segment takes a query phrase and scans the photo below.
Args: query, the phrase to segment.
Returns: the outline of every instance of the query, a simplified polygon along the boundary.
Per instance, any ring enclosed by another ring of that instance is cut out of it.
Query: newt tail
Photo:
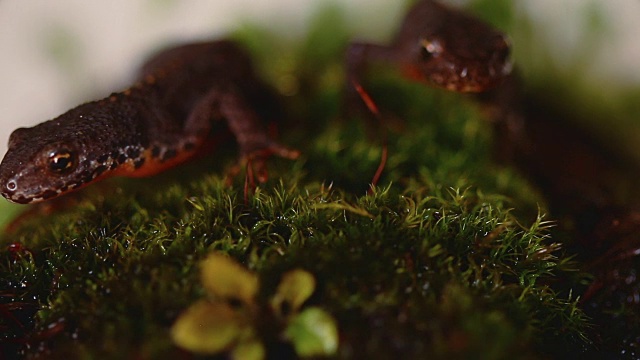
[[[110,176],[150,176],[189,160],[208,147],[204,145],[211,136],[214,121],[225,120],[239,145],[241,157],[263,160],[272,155],[288,158],[296,158],[299,152],[286,148],[268,137],[264,122],[274,120],[280,116],[277,100],[269,87],[255,75],[247,54],[231,41],[217,41],[184,45],[166,50],[151,58],[142,69],[140,80],[126,90],[111,95],[104,99],[83,104],[55,118],[32,127],[16,129],[10,136],[8,152],[0,164],[0,193],[10,201],[25,204],[51,199]]]

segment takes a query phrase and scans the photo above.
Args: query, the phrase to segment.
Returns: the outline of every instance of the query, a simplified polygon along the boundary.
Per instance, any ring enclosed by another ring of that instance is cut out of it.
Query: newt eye
[[[59,149],[49,153],[49,170],[54,173],[59,174],[66,174],[72,171],[76,167],[77,163],[77,157],[76,153],[67,149]]]
[[[15,191],[17,188],[17,184],[15,180],[11,180],[7,182],[6,187],[9,191]]]
[[[438,56],[442,53],[443,49],[441,43],[437,40],[432,41],[425,38],[420,40],[420,46],[421,48],[420,53],[423,61],[427,61],[433,58]]]

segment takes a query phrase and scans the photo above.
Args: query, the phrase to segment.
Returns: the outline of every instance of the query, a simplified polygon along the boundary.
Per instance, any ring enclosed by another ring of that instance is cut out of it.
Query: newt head
[[[479,92],[487,90],[495,86],[507,75],[511,72],[512,64],[508,61],[509,53],[509,45],[504,37],[496,36],[493,40],[492,49],[490,53],[477,54],[472,57],[462,57],[446,48],[446,42],[436,37],[430,38],[425,37],[420,39],[414,50],[415,54],[415,61],[404,64],[403,71],[411,78],[427,82],[431,84],[451,91],[464,92]]]
[[[0,164],[0,193],[9,201],[22,204],[34,203],[60,196],[114,172],[121,165],[131,163],[134,156],[140,154],[139,148],[135,146],[119,147],[122,131],[118,130],[109,116],[104,115],[97,102],[82,105],[52,120],[47,121],[30,128],[19,128],[11,134],[8,145],[8,150]]]
[[[396,57],[405,73],[411,78],[453,91],[464,92],[478,92],[487,90],[497,85],[506,76],[510,74],[512,67],[510,59],[510,44],[507,36],[482,21],[457,10],[445,6],[433,1],[420,1],[408,13],[392,45],[393,51],[397,52]]]
[[[0,164],[0,193],[10,201],[23,204],[36,202],[57,196],[77,186],[75,174],[80,166],[80,159],[78,145],[68,141],[62,141],[54,134],[50,134],[49,138],[36,128],[21,128],[14,131],[9,139],[9,150]]]

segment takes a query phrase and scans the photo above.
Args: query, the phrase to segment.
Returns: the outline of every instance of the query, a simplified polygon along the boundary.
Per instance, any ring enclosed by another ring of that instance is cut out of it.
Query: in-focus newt
[[[10,135],[8,152],[0,164],[0,190],[3,196],[13,202],[25,204],[53,198],[107,177],[116,175],[136,177],[153,175],[195,156],[210,137],[213,121],[224,120],[235,137],[243,158],[254,158],[258,164],[271,155],[294,159],[299,154],[269,139],[263,122],[278,116],[275,104],[276,100],[270,90],[254,73],[248,55],[231,41],[217,41],[184,45],[161,52],[146,63],[141,72],[140,80],[125,91],[115,93],[104,99],[83,104],[53,119],[30,128],[19,128]]]
[[[347,60],[348,72],[357,81],[366,64],[372,62],[386,62],[398,67],[410,78],[453,91],[462,92],[481,92],[496,86],[511,70],[511,64],[509,60],[510,45],[505,35],[483,22],[463,12],[448,7],[431,0],[422,0],[415,4],[408,12],[390,45],[383,45],[367,43],[352,43],[347,50]]]

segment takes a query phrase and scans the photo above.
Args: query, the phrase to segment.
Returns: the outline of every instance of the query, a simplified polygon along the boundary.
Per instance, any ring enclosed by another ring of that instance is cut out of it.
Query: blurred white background
[[[83,102],[101,97],[126,86],[144,55],[166,42],[221,36],[228,30],[248,22],[266,26],[289,36],[300,34],[317,8],[328,0],[114,0],[100,2],[81,0],[0,0],[0,154],[4,154],[9,133],[18,126],[29,126],[50,119]],[[536,41],[553,56],[552,60],[560,68],[570,68],[577,63],[584,67],[584,76],[597,84],[603,81],[622,87],[640,85],[640,43],[636,40],[640,32],[640,0],[515,0],[518,14],[531,19]],[[344,6],[347,18],[352,19],[359,33],[376,37],[391,31],[401,16],[405,1],[373,0],[334,0]],[[606,24],[597,37],[584,26],[595,19]]]

